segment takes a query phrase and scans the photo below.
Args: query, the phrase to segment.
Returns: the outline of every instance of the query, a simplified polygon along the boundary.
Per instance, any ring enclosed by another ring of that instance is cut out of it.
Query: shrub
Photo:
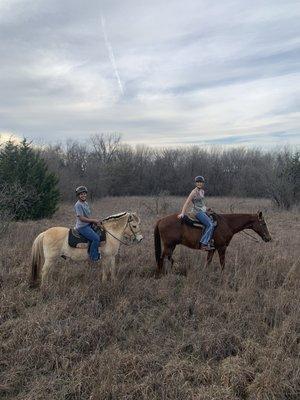
[[[33,149],[25,138],[19,145],[12,141],[8,141],[0,151],[0,214],[7,214],[16,220],[37,219],[51,216],[56,211],[59,198],[59,193],[57,187],[58,179],[54,174],[49,172],[44,160],[40,156],[38,151]]]
[[[278,154],[275,162],[273,175],[269,181],[267,186],[269,194],[274,203],[280,208],[289,209],[294,205],[299,204],[300,198],[300,152],[293,153],[286,151],[283,152]]]

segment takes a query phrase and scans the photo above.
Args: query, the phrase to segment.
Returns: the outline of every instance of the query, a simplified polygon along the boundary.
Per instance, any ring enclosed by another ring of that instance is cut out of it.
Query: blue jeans
[[[212,237],[214,229],[214,225],[213,221],[209,218],[205,212],[201,211],[200,211],[196,214],[196,218],[200,221],[199,222],[205,226],[205,228],[202,236],[200,241],[203,245],[207,245],[210,241]]]
[[[92,261],[97,261],[100,259],[99,246],[100,242],[100,238],[98,234],[92,229],[90,225],[84,227],[78,228],[79,233],[83,236],[90,241],[89,251],[89,255]]]

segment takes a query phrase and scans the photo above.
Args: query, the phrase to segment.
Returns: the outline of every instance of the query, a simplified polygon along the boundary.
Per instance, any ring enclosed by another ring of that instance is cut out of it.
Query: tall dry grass
[[[72,204],[63,204],[52,220],[11,224],[1,240],[0,260],[0,398],[25,400],[92,399],[165,399],[222,400],[246,399],[255,400],[295,400],[299,398],[299,231],[299,213],[274,211],[267,200],[209,199],[209,205],[219,212],[255,212],[259,209],[265,211],[268,225],[274,239],[272,243],[255,243],[239,234],[234,238],[228,251],[224,282],[220,283],[220,274],[217,257],[209,269],[204,269],[205,254],[181,247],[176,250],[174,271],[158,280],[154,278],[153,226],[158,215],[179,211],[183,198],[106,198],[92,205],[95,215],[102,217],[124,210],[136,210],[141,217],[145,240],[137,247],[122,247],[118,259],[119,270],[117,284],[101,283],[101,266],[92,269],[85,264],[59,260],[45,288],[40,291],[28,290],[28,281],[31,243],[37,234],[51,226],[71,226],[74,220]]]

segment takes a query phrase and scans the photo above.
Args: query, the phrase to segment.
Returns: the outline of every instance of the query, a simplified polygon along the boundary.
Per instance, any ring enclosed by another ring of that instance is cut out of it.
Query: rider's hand
[[[182,213],[180,213],[177,217],[180,219],[184,217],[184,214]]]

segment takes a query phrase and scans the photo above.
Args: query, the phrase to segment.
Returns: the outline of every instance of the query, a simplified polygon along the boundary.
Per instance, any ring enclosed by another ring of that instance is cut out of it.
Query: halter
[[[130,213],[127,222],[125,226],[124,231],[125,231],[128,225],[132,233],[132,235],[127,235],[123,234],[122,236],[128,241],[126,242],[125,242],[118,238],[110,232],[109,231],[105,229],[106,232],[121,243],[127,246],[131,246],[129,245],[133,244],[134,240],[138,240],[137,239],[136,233],[133,230],[132,226],[131,226],[130,222],[132,222],[132,219],[129,219],[132,217]],[[140,229],[137,233],[141,232],[141,230]],[[132,240],[132,236],[134,236],[133,238]]]

